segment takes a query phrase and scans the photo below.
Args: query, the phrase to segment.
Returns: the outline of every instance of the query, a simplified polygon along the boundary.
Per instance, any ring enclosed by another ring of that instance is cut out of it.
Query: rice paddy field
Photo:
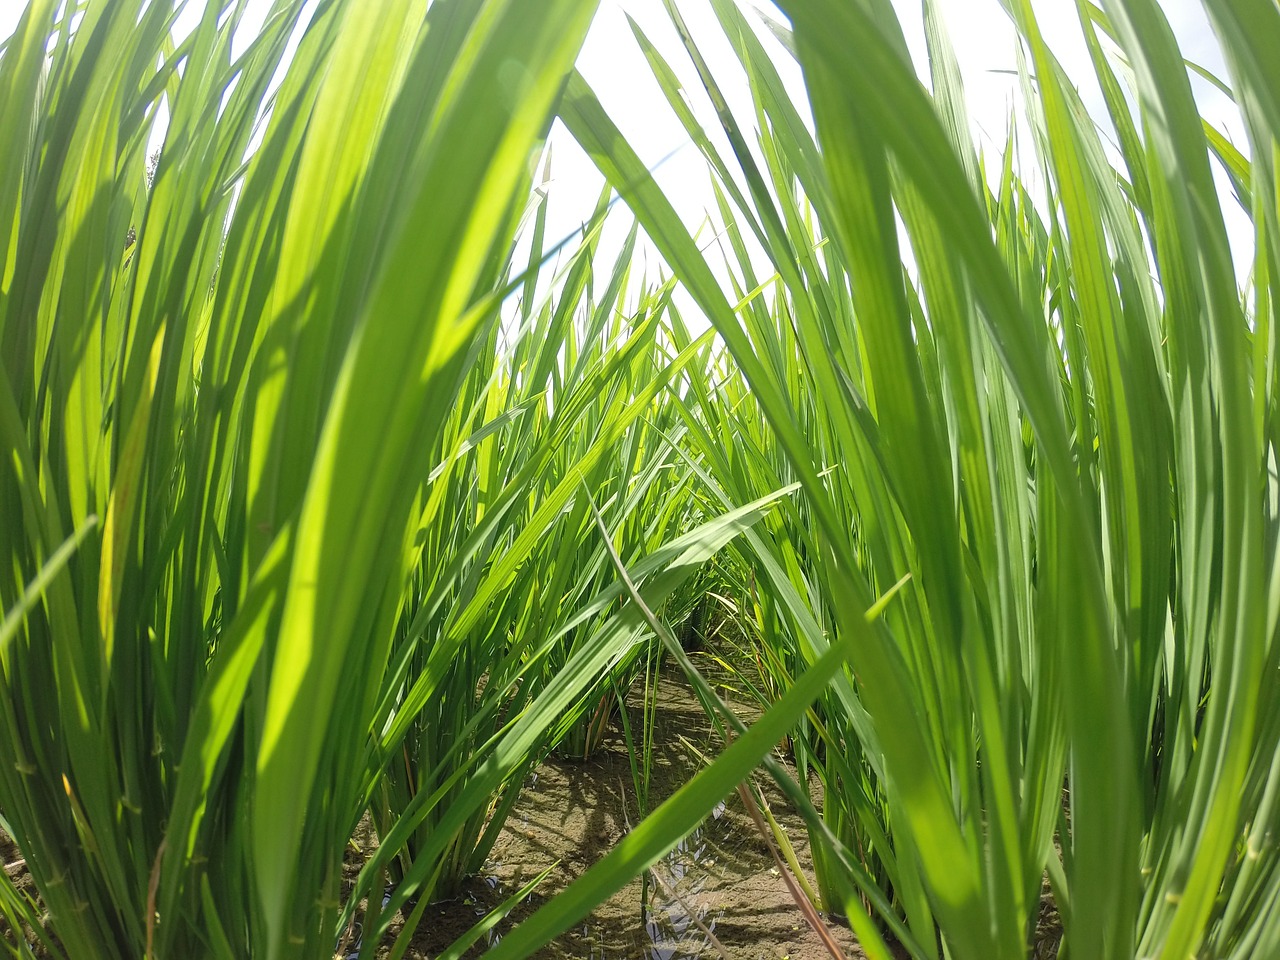
[[[250,41],[233,43],[251,0],[28,0],[0,55],[0,939],[4,956],[67,960],[305,960],[438,957],[855,957],[924,960],[1280,958],[1280,436],[1276,309],[1280,293],[1280,8],[1274,0],[1202,0],[1225,71],[1186,60],[1157,0],[1072,0],[1093,75],[1067,73],[1027,0],[1006,0],[1018,92],[994,149],[977,135],[954,47],[933,0],[913,6],[928,52],[915,60],[890,0],[652,0],[681,41],[673,51],[633,21],[629,40],[704,168],[713,210],[696,231],[576,65],[596,0],[272,0]],[[592,214],[567,237],[547,228],[557,169],[545,146],[553,122],[580,146],[606,183]],[[1208,85],[1234,106],[1231,130],[1201,114],[1194,91]]]

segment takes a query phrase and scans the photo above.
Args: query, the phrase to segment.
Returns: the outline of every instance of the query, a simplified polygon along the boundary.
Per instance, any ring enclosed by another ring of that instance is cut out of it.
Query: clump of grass
[[[0,651],[0,737],[5,744],[0,806],[25,855],[61,951],[73,957],[325,957],[335,949],[342,853],[395,740],[383,697],[399,611],[424,554],[419,536],[437,454],[456,436],[473,356],[491,345],[504,292],[501,276],[530,186],[529,156],[548,129],[558,89],[590,22],[592,4],[568,3],[534,12],[521,4],[327,3],[304,15],[301,2],[274,2],[261,31],[243,51],[232,52],[245,3],[208,3],[193,33],[174,44],[172,5],[136,2],[66,5],[35,0],[0,53],[0,91],[6,103],[1,171],[0,402],[3,607],[26,613]],[[146,146],[162,97],[170,118],[149,189]],[[19,603],[39,570],[51,571],[36,603]],[[292,35],[297,48],[273,88]]]

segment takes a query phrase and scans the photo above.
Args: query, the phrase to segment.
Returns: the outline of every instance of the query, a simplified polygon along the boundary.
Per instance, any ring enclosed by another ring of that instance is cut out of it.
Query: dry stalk
[[[846,960],[845,956],[810,901],[799,888],[790,870],[779,853],[754,799],[744,783],[738,785],[738,792],[751,816],[754,823],[770,852],[787,887],[790,894],[808,923],[822,941],[825,948],[835,960]]]

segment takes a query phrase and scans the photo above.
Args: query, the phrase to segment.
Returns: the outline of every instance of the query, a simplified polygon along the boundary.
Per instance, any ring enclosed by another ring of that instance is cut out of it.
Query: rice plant
[[[3,357],[5,609],[71,535],[81,542],[3,650],[5,770],[1,807],[25,854],[60,950],[69,956],[321,956],[334,950],[343,851],[368,798],[368,769],[398,748],[376,725],[398,615],[422,546],[417,539],[431,469],[465,389],[470,359],[499,321],[502,270],[530,184],[530,156],[591,17],[590,3],[532,12],[519,4],[323,4],[302,24],[302,3],[276,2],[256,39],[233,57],[232,43],[245,3],[212,4],[178,48],[169,39],[177,11],[158,3],[29,4],[0,64],[5,111]],[[153,184],[147,190],[145,145],[162,96],[170,116]],[[270,83],[295,32],[299,41],[277,88]],[[463,126],[470,151],[455,150]]]
[[[632,25],[654,79],[706,162],[718,237],[699,243],[573,65],[597,4],[522,0],[276,0],[246,43],[247,0],[207,3],[193,32],[175,40],[182,3],[31,0],[0,54],[0,517],[0,743],[0,827],[18,841],[38,897],[0,881],[9,952],[80,958],[331,957],[338,946],[403,954],[426,905],[480,867],[527,772],[553,749],[585,755],[662,642],[724,732],[724,752],[491,954],[527,955],[650,866],[761,766],[808,823],[820,905],[849,919],[870,957],[1022,958],[1033,942],[1046,879],[1065,934],[1060,957],[1280,955],[1277,793],[1280,788],[1280,564],[1275,301],[1280,10],[1268,0],[1204,0],[1228,75],[1184,62],[1157,0],[1074,4],[1109,116],[1092,117],[1043,36],[1030,0],[1010,0],[1022,105],[1001,151],[977,152],[960,73],[935,3],[922,2],[929,68],[917,76],[895,8],[885,0],[784,0],[764,15],[730,0],[706,0],[737,63],[712,63],[674,0],[663,1],[699,86],[682,88],[673,58]],[[550,239],[535,160],[558,116],[610,184],[580,235]],[[747,728],[699,675],[670,627],[700,616],[713,593],[744,628],[735,667],[767,709]],[[1248,143],[1235,144],[1198,113],[1191,77],[1205,77],[1237,105]],[[599,255],[613,190],[639,223],[611,262]],[[1247,277],[1238,284],[1223,213],[1235,204],[1253,227]],[[366,814],[379,841],[347,889],[343,853]],[[653,280],[634,268],[642,233],[671,271]],[[649,748],[628,726],[639,792]],[[751,116],[730,110],[729,84],[750,89]],[[785,59],[804,77],[799,95],[783,82]],[[147,154],[164,107],[159,159]]]

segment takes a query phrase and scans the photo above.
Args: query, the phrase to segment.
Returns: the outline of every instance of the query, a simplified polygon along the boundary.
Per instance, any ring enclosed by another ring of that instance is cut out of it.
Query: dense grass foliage
[[[564,0],[275,1],[257,38],[232,55],[244,0],[210,3],[194,32],[174,44],[172,6],[140,0],[32,1],[0,54],[0,607],[0,826],[19,842],[39,899],[0,879],[8,952],[79,958],[322,958],[341,946],[402,955],[423,909],[483,863],[525,774],[551,749],[585,756],[662,643],[725,733],[725,750],[585,875],[491,952],[526,956],[651,865],[762,765],[809,823],[820,906],[849,917],[870,957],[887,958],[892,937],[916,960],[1025,957],[1047,875],[1073,958],[1280,956],[1280,690],[1276,324],[1280,11],[1271,0],[1205,0],[1248,140],[1237,146],[1198,114],[1186,65],[1156,0],[1075,4],[1110,117],[1092,118],[1040,33],[1030,1],[1012,0],[1024,110],[999,157],[976,153],[957,63],[933,3],[923,2],[929,74],[917,76],[889,0],[782,0],[781,19],[707,0],[738,62],[711,67],[673,0],[663,0],[702,85],[693,91],[636,25],[635,37],[672,109],[705,157],[723,230],[715,244],[697,242],[573,65],[596,3]],[[637,276],[635,228],[614,259],[598,252],[612,192],[573,239],[547,238],[547,176],[535,187],[535,157],[558,115],[667,261],[670,278]],[[739,624],[734,668],[768,709],[748,730],[701,679],[670,627],[712,605]],[[343,851],[366,814],[381,841],[348,896],[342,887]],[[1238,285],[1223,214],[1238,203],[1255,231],[1246,283]],[[152,177],[145,150],[162,101],[170,117]],[[793,101],[775,56],[800,66],[805,102]],[[723,93],[749,83],[753,114],[735,117]],[[646,731],[629,729],[642,794]],[[720,129],[702,129],[692,99],[706,97]],[[711,325],[680,314],[679,285]]]
[[[655,70],[714,170],[730,230],[735,306],[580,78],[572,81],[561,114],[632,207],[730,348],[756,409],[732,408],[735,432],[763,440],[724,448],[710,431],[702,448],[731,497],[793,475],[805,485],[801,515],[753,543],[783,618],[761,628],[783,682],[829,645],[850,644],[851,688],[832,685],[811,719],[827,784],[839,783],[860,861],[847,873],[917,957],[950,956],[1022,956],[1046,868],[1066,925],[1068,950],[1079,956],[1258,956],[1277,948],[1275,831],[1277,610],[1274,265],[1276,85],[1259,51],[1280,38],[1280,17],[1272,4],[1209,3],[1250,137],[1252,163],[1198,117],[1185,68],[1158,6],[1136,1],[1078,8],[1121,147],[1112,153],[1041,38],[1029,3],[1008,4],[1019,29],[1031,146],[1040,170],[987,170],[972,150],[959,74],[934,10],[925,3],[931,72],[926,85],[914,76],[900,29],[887,4],[781,3],[793,26],[772,28],[804,70],[816,139],[786,94],[752,24],[729,2],[712,3],[752,85],[757,136],[751,144],[698,51],[699,37],[684,35],[733,155],[720,157],[683,107],[670,70],[646,43]],[[1250,283],[1238,291],[1211,164],[1223,164],[1258,232]],[[860,616],[878,594],[907,575],[912,583],[870,629]],[[758,278],[738,233],[767,251],[775,276]]]
[[[627,265],[603,295],[592,294],[591,244],[583,245],[554,304],[525,303],[519,331],[501,330],[499,305],[512,287],[511,244],[529,194],[532,155],[592,13],[590,5],[402,4],[375,17],[364,4],[322,4],[311,20],[277,90],[267,92],[302,4],[277,4],[256,42],[232,61],[229,44],[245,5],[213,6],[179,49],[168,45],[173,13],[160,5],[100,3],[75,16],[48,3],[29,7],[0,64],[7,111],[2,372],[5,604],[3,812],[51,916],[52,950],[76,957],[328,956],[339,936],[341,860],[349,837],[367,807],[384,836],[365,887],[390,867],[399,898],[445,890],[484,853],[486,814],[612,666],[641,638],[597,580],[575,580],[583,482],[601,499],[629,556],[664,545],[665,591],[698,567],[742,518],[683,543],[702,517],[685,514],[681,474],[659,468],[673,453],[635,430],[679,365],[653,356],[664,293],[643,294],[637,314],[620,316]],[[563,634],[590,617],[591,650],[534,684]],[[147,186],[145,142],[161,93],[172,113],[153,183]],[[619,479],[610,464],[630,444],[638,487]],[[6,909],[15,924],[36,914],[6,882]],[[257,124],[263,138],[243,163]]]

